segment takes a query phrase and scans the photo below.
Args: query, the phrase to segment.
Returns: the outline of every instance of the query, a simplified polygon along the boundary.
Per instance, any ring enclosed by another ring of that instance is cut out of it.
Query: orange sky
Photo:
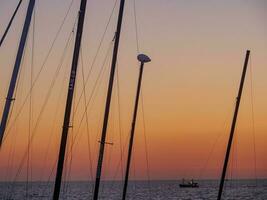
[[[266,17],[267,5],[264,0],[211,2],[207,0],[200,1],[176,1],[150,0],[144,1],[136,0],[137,19],[140,51],[149,54],[153,62],[144,67],[143,94],[145,121],[150,166],[149,171],[152,179],[175,179],[184,177],[205,178],[219,178],[233,112],[234,104],[242,69],[246,49],[250,49],[252,53],[239,114],[233,156],[233,176],[242,178],[254,177],[253,128],[252,124],[251,91],[253,91],[257,174],[260,178],[267,178],[266,144],[267,138],[267,105],[267,68],[267,37]],[[31,159],[34,180],[46,180],[55,162],[59,145],[73,45],[73,39],[69,48],[36,132],[31,149]],[[121,43],[118,60],[122,138],[124,147],[129,133],[138,73],[138,64],[136,60],[136,44],[133,5],[129,0],[126,4]],[[58,28],[65,14],[70,1],[58,1],[49,0],[37,2],[35,34],[34,77],[40,68]],[[0,180],[13,179],[27,146],[28,134],[29,101],[28,101],[14,126],[8,125],[10,130],[0,153]],[[33,91],[33,109],[31,127],[35,124],[60,60],[68,36],[74,23],[79,1],[76,1],[73,6],[45,67]],[[92,0],[88,4],[83,43],[84,74],[88,74],[101,37],[115,1],[106,0],[102,2]],[[111,56],[111,51],[104,66],[105,71],[89,106],[89,125],[94,177],[98,147],[98,142],[102,124],[105,99]],[[25,2],[5,43],[0,50],[0,113],[2,113],[7,89],[13,65],[26,7]],[[83,97],[74,118],[74,128],[69,138],[77,136],[77,142],[74,146],[71,175],[70,180],[90,179],[90,170],[85,120],[81,125],[80,132],[78,129],[84,109]],[[121,179],[117,83],[115,82],[107,141],[115,142],[113,146],[107,146],[104,167],[104,179]],[[147,179],[142,111],[141,106],[138,115],[131,179]],[[30,79],[31,47],[33,35],[31,30],[22,70],[13,114],[9,122],[13,122],[29,89]],[[118,9],[116,8],[86,88],[86,99],[89,99],[115,29],[116,18]],[[17,1],[0,2],[0,36]],[[79,69],[75,107],[82,90],[82,77],[81,64]],[[7,171],[8,161],[14,149],[13,169]],[[25,179],[26,168],[24,164],[19,180]],[[214,144],[215,148],[206,166],[204,166]],[[126,154],[124,152],[123,161],[124,167]],[[46,151],[48,156],[45,162]]]

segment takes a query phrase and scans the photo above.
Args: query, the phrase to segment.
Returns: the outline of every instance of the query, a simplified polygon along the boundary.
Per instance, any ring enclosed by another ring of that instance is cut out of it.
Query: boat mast
[[[30,0],[29,2],[26,16],[22,33],[19,45],[15,63],[10,83],[8,92],[4,109],[2,116],[2,118],[0,128],[0,148],[2,145],[2,143],[7,123],[9,116],[12,100],[13,101],[15,100],[13,96],[16,85],[17,79],[21,64],[22,59],[24,52],[25,47],[30,26],[33,12],[35,4],[35,0]]]
[[[137,90],[136,94],[135,105],[134,110],[132,123],[131,132],[129,143],[128,153],[126,170],[125,179],[124,181],[123,194],[122,200],[125,200],[126,198],[128,182],[130,168],[132,151],[133,144],[135,131],[135,127],[137,115],[139,99],[141,88],[143,72],[144,64],[151,61],[150,58],[142,54],[141,53],[138,57],[138,59],[141,63],[139,75]]]
[[[106,134],[108,123],[110,108],[112,94],[114,78],[116,67],[118,51],[120,39],[122,22],[124,10],[125,0],[121,0],[120,3],[120,7],[118,17],[117,27],[115,35],[115,41],[114,45],[112,61],[110,75],[108,88],[106,102],[104,117],[102,132],[102,134],[100,144],[99,154],[98,163],[96,171],[96,175],[94,193],[93,199],[96,200],[98,199],[99,188],[100,184],[102,167],[106,142]]]
[[[226,174],[227,170],[228,163],[231,150],[232,143],[234,135],[237,118],[240,104],[245,79],[247,68],[250,55],[250,51],[248,50],[247,49],[244,65],[241,80],[238,95],[236,99],[236,105],[232,123],[229,139],[226,153],[225,158],[224,164],[220,181],[220,186],[218,195],[217,200],[221,200],[225,179]]]
[[[63,125],[61,141],[60,149],[58,158],[56,178],[54,188],[53,200],[57,200],[59,199],[60,191],[62,176],[63,169],[65,157],[65,153],[68,135],[68,133],[70,126],[70,117],[72,108],[72,104],[75,86],[76,77],[80,50],[83,31],[86,8],[87,0],[81,0],[77,30],[74,49],[72,64],[70,75],[68,92],[65,110],[65,115]]]
[[[0,41],[0,47],[1,47],[3,42],[5,39],[10,28],[17,13],[17,12],[21,5],[22,1],[23,0],[20,0],[11,18],[3,35]]]

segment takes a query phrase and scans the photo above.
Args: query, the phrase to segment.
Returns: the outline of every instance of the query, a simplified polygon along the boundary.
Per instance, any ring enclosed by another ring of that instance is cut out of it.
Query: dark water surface
[[[200,188],[179,188],[179,181],[151,181],[150,184],[146,181],[132,181],[129,185],[128,199],[131,200],[146,200],[144,199],[153,200],[196,200],[216,200],[218,191],[218,186],[219,182],[214,180],[207,180],[205,181],[199,181]],[[29,191],[27,196],[26,191],[26,183],[21,182],[19,183],[13,183],[2,182],[0,185],[0,199],[3,200],[7,199],[20,200],[29,199],[34,200],[41,199],[45,200],[52,199],[53,187],[53,183],[37,182],[31,183],[28,185]],[[253,199],[258,200],[267,200],[267,180],[258,180],[257,182],[254,180],[236,180],[226,182],[223,198],[225,200],[249,200]],[[85,200],[92,199],[93,183],[91,182],[69,182],[62,185],[61,199],[68,200]],[[113,182],[109,181],[106,181],[101,183],[100,195],[99,199],[113,200],[117,200],[121,199],[122,186],[122,182],[118,181]]]

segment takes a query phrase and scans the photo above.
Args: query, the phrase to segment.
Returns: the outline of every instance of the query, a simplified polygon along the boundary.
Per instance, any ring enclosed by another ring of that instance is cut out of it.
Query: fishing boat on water
[[[178,185],[181,187],[179,188],[198,188],[199,186],[199,184],[192,179],[191,181],[187,181],[184,179],[182,179],[182,183]]]

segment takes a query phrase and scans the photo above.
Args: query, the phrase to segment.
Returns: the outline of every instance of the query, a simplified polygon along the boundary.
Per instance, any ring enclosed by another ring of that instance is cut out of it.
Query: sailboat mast
[[[95,182],[94,195],[93,199],[96,200],[98,199],[99,188],[100,184],[102,168],[104,153],[106,142],[106,135],[108,123],[110,108],[112,94],[113,86],[114,79],[117,61],[117,58],[119,46],[121,32],[121,28],[122,24],[124,10],[125,0],[121,0],[120,2],[120,6],[118,18],[117,27],[115,35],[115,41],[114,45],[112,61],[110,75],[108,88],[106,102],[104,117],[102,132],[102,134],[100,144],[99,154],[98,163],[96,171],[96,177]]]
[[[132,149],[134,140],[135,128],[136,121],[138,108],[139,98],[141,89],[142,79],[143,75],[144,63],[152,61],[148,58],[148,57],[142,54],[138,56],[138,59],[141,63],[139,75],[137,90],[136,95],[134,111],[132,123],[131,132],[129,143],[128,153],[126,170],[124,184],[123,191],[123,195],[122,200],[125,200],[126,198],[128,182],[130,167],[131,163]]]
[[[11,105],[13,100],[14,101],[15,100],[13,96],[16,85],[17,79],[21,64],[22,59],[24,52],[25,47],[30,26],[32,18],[32,16],[35,4],[35,0],[30,0],[29,2],[26,16],[22,33],[19,45],[15,63],[13,70],[11,79],[7,96],[3,113],[0,128],[0,148],[2,145],[2,143],[7,123],[9,116]]]
[[[61,142],[58,160],[56,178],[54,188],[53,200],[57,200],[59,199],[60,191],[62,176],[63,168],[64,164],[66,147],[68,135],[68,133],[70,126],[70,118],[71,114],[73,97],[74,93],[76,78],[78,64],[80,51],[82,37],[84,24],[84,20],[85,16],[87,0],[81,0],[77,30],[74,49],[72,64],[70,75],[69,83],[68,92],[65,110],[65,115],[63,125],[62,133]]]
[[[231,150],[232,143],[234,135],[236,124],[239,108],[242,95],[243,88],[246,74],[248,63],[250,55],[250,51],[248,50],[247,49],[244,65],[241,80],[238,95],[236,99],[236,105],[232,122],[232,124],[229,139],[226,153],[225,158],[223,169],[220,181],[219,193],[218,194],[217,200],[221,200],[225,179],[226,174],[227,170],[228,163]]]
[[[10,28],[17,13],[17,12],[21,5],[22,1],[23,0],[20,0],[11,18],[2,37],[0,41],[0,46],[1,48],[2,44],[4,41]]]

